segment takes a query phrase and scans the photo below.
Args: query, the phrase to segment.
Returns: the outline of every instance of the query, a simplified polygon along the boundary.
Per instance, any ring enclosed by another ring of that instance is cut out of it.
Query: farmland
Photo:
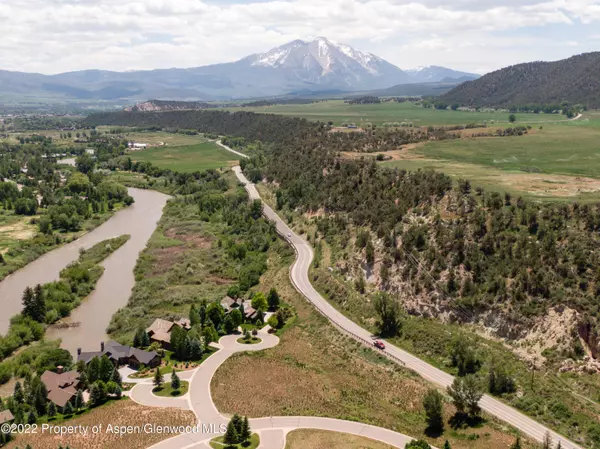
[[[432,169],[446,173],[456,179],[469,179],[473,185],[496,191],[504,191],[540,200],[569,200],[592,201],[600,199],[600,156],[598,144],[600,137],[600,117],[590,114],[586,120],[561,124],[545,125],[540,129],[534,128],[528,135],[517,137],[465,138],[454,140],[428,142],[424,145],[409,147],[389,155],[394,159],[382,164],[409,170]]]
[[[325,122],[332,121],[336,126],[345,123],[354,123],[359,126],[369,123],[380,125],[391,122],[411,122],[416,126],[443,125],[457,125],[471,123],[480,123],[493,121],[497,123],[508,123],[509,113],[500,111],[486,112],[474,112],[430,109],[419,106],[409,102],[402,103],[390,102],[378,104],[350,105],[341,100],[331,100],[308,104],[277,105],[262,107],[251,107],[229,108],[233,111],[253,111],[259,113],[265,113],[294,116]],[[535,123],[565,121],[565,116],[527,113],[516,113],[518,123]]]
[[[221,168],[232,165],[232,161],[236,161],[235,156],[219,147],[216,143],[211,141],[198,144],[182,146],[167,146],[153,147],[142,151],[129,153],[133,161],[145,161],[150,162],[158,167],[181,172],[190,172]]]

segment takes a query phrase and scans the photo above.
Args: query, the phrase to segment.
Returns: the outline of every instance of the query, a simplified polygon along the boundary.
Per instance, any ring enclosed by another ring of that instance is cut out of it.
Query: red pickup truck
[[[386,349],[385,348],[385,344],[382,341],[378,340],[377,339],[374,343],[374,346],[379,349],[382,350]]]

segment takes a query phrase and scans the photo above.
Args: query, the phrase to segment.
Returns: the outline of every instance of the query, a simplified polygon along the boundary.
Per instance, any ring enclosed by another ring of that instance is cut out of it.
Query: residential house
[[[158,318],[152,324],[146,331],[149,336],[151,342],[156,342],[160,344],[163,349],[171,350],[170,342],[171,332],[176,325],[187,331],[191,329],[191,323],[189,319],[183,318],[176,321],[170,321]]]
[[[154,351],[146,351],[136,348],[120,344],[110,339],[108,342],[101,342],[100,351],[92,352],[82,352],[79,347],[77,351],[77,357],[78,361],[83,361],[87,364],[95,357],[101,357],[105,354],[117,367],[127,365],[134,369],[144,365],[148,367],[155,367],[160,365],[161,361],[161,356]]]
[[[77,394],[80,374],[76,371],[62,372],[62,367],[58,367],[58,372],[46,371],[42,374],[41,379],[45,386],[48,392],[48,400],[52,401],[57,406],[61,408],[65,407],[68,402]]]
[[[226,296],[222,299],[221,304],[227,313],[228,313],[237,308],[243,306],[244,316],[245,320],[254,321],[257,317],[257,312],[251,305],[251,301],[238,298],[233,298]]]

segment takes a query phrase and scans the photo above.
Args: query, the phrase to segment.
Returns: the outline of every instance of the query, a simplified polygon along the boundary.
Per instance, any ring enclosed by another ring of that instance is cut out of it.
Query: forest
[[[431,171],[410,172],[378,166],[374,161],[341,159],[339,152],[353,149],[352,141],[373,138],[354,134],[333,137],[325,124],[308,122],[302,119],[247,113],[181,111],[176,113],[140,114],[117,113],[93,115],[86,120],[88,125],[178,126],[244,138],[246,142],[261,140],[260,152],[248,160],[241,161],[242,167],[252,180],[277,181],[277,207],[307,212],[323,209],[328,216],[320,226],[324,232],[344,232],[352,226],[368,229],[385,250],[384,267],[391,273],[402,269],[404,277],[411,279],[416,289],[432,292],[438,301],[460,304],[469,314],[457,314],[458,319],[469,319],[474,314],[493,309],[504,310],[512,319],[522,322],[545,313],[549,308],[560,304],[579,310],[595,333],[600,310],[595,299],[600,291],[600,260],[593,249],[598,243],[597,232],[600,228],[600,206],[572,204],[540,204],[475,188],[466,180],[454,187],[449,176]],[[393,146],[420,138],[415,133],[391,133],[398,140]],[[407,268],[403,263],[409,254],[420,262],[419,268]],[[443,295],[437,290],[440,281],[443,285]]]

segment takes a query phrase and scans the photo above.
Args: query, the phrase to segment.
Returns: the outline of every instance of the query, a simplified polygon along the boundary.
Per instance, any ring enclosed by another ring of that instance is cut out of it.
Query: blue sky
[[[3,37],[0,41],[0,69],[50,73],[86,69],[132,70],[177,67],[191,67],[236,60],[252,53],[261,52],[295,39],[307,40],[320,36],[352,45],[360,50],[373,53],[404,69],[422,65],[440,65],[461,70],[483,73],[512,64],[534,60],[556,60],[580,53],[600,49],[600,0],[251,0],[1,0],[0,9]]]

